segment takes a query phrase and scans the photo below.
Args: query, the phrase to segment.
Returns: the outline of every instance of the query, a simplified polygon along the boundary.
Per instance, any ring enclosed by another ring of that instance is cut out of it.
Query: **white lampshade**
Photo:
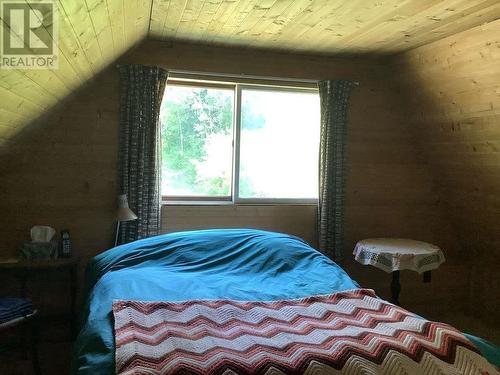
[[[123,194],[118,196],[118,208],[116,216],[116,220],[119,222],[136,220],[138,218],[137,217],[134,212],[130,209],[128,204],[127,195]]]

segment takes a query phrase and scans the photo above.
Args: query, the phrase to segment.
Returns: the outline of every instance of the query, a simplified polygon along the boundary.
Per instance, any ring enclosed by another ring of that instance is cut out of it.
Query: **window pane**
[[[167,85],[161,107],[160,120],[162,131],[162,196],[231,196],[232,160],[233,116],[234,90],[227,89]]]
[[[318,198],[318,159],[320,118],[319,97],[317,93],[253,89],[243,89],[242,94],[242,111],[241,128],[239,197],[244,198]]]

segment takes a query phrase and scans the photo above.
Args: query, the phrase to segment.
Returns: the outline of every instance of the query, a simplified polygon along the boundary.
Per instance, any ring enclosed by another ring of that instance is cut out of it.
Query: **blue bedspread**
[[[289,298],[297,298],[315,294],[325,294],[359,287],[340,267],[298,238],[284,234],[242,229],[183,232],[163,235],[116,247],[97,256],[90,263],[87,272],[88,301],[84,313],[84,324],[75,346],[74,368],[81,374],[114,374],[114,349],[111,304],[114,299],[153,301],[179,301],[193,299],[271,300]]]
[[[326,294],[360,287],[338,265],[312,248],[299,238],[283,234],[249,229],[227,229],[173,233],[145,239],[111,249],[95,257],[88,266],[86,278],[87,297],[83,317],[83,326],[74,348],[73,371],[82,374],[114,374],[114,349],[111,305],[114,299],[152,301],[176,301],[199,299],[270,300],[302,297],[317,294]]]

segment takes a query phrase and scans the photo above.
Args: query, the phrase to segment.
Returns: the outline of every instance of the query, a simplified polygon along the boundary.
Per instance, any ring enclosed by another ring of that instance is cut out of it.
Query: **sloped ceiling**
[[[59,70],[12,70],[0,69],[0,143],[12,137],[25,125],[42,114],[145,38],[188,41],[209,44],[234,45],[315,54],[394,54],[434,41],[481,24],[500,18],[500,2],[495,0],[200,0],[58,0],[59,37],[54,36],[59,52]],[[2,20],[3,33],[11,27]],[[25,0],[30,5],[37,1]]]
[[[431,42],[500,17],[500,2],[496,0],[333,0],[215,0],[196,1],[176,0],[154,0],[149,35],[154,38],[186,40],[203,43],[214,43],[269,48],[281,50],[319,54],[354,53],[390,53],[399,52]]]
[[[55,1],[58,10],[59,30],[59,37],[54,37],[59,56],[59,68],[52,70],[25,69],[17,70],[0,69],[0,142],[10,138],[23,126],[42,114],[98,73],[129,49],[147,36],[150,16],[151,0],[61,0]],[[2,33],[11,27],[2,19]],[[30,0],[26,3],[34,3]]]

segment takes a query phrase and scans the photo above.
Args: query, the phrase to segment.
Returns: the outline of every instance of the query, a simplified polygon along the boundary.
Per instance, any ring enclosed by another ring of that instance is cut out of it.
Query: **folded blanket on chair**
[[[0,298],[0,324],[10,321],[14,319],[29,315],[34,312],[33,306],[30,300],[23,298],[9,298]]]
[[[358,289],[328,295],[314,296],[301,299],[266,302],[247,302],[228,300],[197,300],[178,303],[158,302],[114,301],[113,308],[115,323],[116,365],[117,374],[269,374],[497,374],[496,369],[483,358],[471,342],[458,331],[449,325],[429,321],[378,298],[372,290]]]

